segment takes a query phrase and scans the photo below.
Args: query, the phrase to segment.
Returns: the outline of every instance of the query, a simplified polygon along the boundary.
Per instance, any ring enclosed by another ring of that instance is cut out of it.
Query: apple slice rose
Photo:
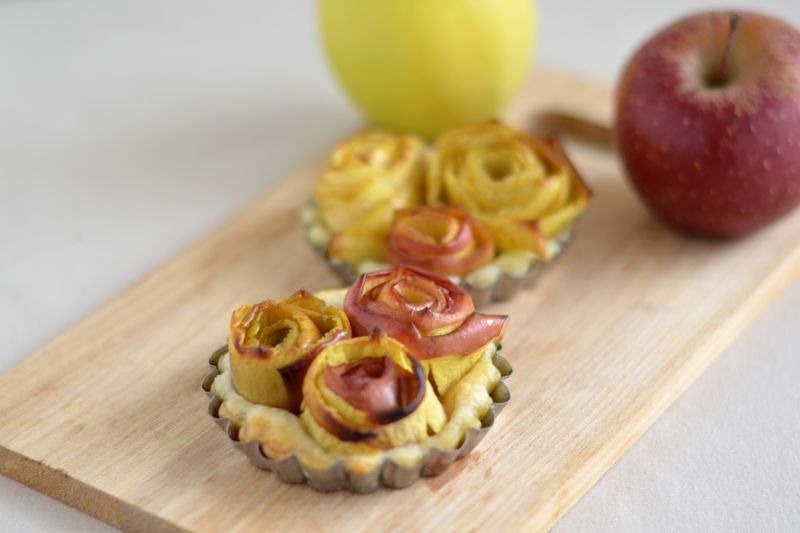
[[[344,310],[351,322],[354,334],[367,335],[378,328],[401,342],[412,356],[419,360],[431,376],[438,393],[442,395],[468,372],[483,353],[488,344],[501,340],[509,317],[476,312],[470,295],[463,289],[449,280],[415,267],[402,266],[361,275],[347,292],[344,301]]]
[[[328,451],[345,454],[370,453],[419,442],[440,431],[446,421],[446,415],[419,362],[409,355],[404,345],[376,329],[371,336],[353,338],[332,344],[325,348],[311,364],[303,384],[304,403],[301,418],[312,437]]]
[[[369,260],[382,260],[384,241],[390,230],[395,209],[418,205],[422,198],[423,175],[426,167],[426,152],[422,140],[412,135],[369,129],[334,148],[328,165],[316,187],[315,196],[322,224],[331,235],[327,250],[330,256],[354,264]]]
[[[234,387],[241,396],[251,402],[298,412],[302,398],[302,384],[305,373],[314,357],[327,345],[352,335],[349,321],[341,309],[328,305],[322,300],[301,289],[284,300],[269,300],[253,305],[244,305],[233,312],[230,328],[229,345],[230,362]]]
[[[494,247],[488,230],[461,208],[452,206],[410,208],[397,211],[390,235],[386,243],[386,259],[390,264],[397,265],[405,264],[419,267],[443,276],[455,275],[463,276],[492,261],[494,257]]]
[[[451,129],[439,138],[427,178],[426,203],[434,205],[444,203],[462,206],[487,227],[499,252],[520,251],[532,251],[542,260],[550,259],[546,241],[565,231],[584,210],[590,196],[590,191],[570,162],[560,145],[554,140],[540,140],[527,133],[496,122],[486,122]]]

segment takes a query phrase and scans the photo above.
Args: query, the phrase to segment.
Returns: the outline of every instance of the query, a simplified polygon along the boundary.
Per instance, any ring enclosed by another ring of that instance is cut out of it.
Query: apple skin
[[[533,0],[494,0],[488,1],[446,0],[318,0],[318,17],[322,40],[329,64],[346,92],[374,124],[381,127],[412,132],[431,138],[451,126],[494,118],[517,93],[528,71],[536,20]]]
[[[617,89],[614,128],[615,141],[631,183],[654,213],[680,230],[705,237],[726,238],[741,236],[762,227],[788,213],[800,200],[800,32],[782,21],[758,14],[737,12],[741,18],[730,48],[727,83],[717,87],[711,80],[718,74],[728,36],[731,12],[716,12],[695,15],[679,20],[648,40],[629,60]]]

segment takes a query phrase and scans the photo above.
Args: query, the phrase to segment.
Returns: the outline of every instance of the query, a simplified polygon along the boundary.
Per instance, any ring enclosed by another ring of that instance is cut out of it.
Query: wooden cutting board
[[[555,522],[625,451],[740,332],[761,307],[800,271],[800,212],[750,238],[727,244],[689,240],[673,233],[646,214],[621,177],[612,154],[573,145],[570,152],[597,194],[566,253],[541,277],[538,286],[514,300],[488,309],[512,315],[503,353],[515,366],[511,402],[479,448],[438,477],[422,480],[406,490],[383,490],[369,495],[321,494],[306,487],[283,484],[271,473],[253,468],[206,415],[207,398],[200,388],[208,355],[225,340],[229,312],[241,303],[285,295],[300,287],[316,290],[337,285],[337,281],[304,243],[297,215],[321,166],[317,164],[292,176],[0,377],[0,471],[116,526],[141,531],[308,530],[333,526],[342,530],[509,527],[543,530]],[[552,71],[539,69],[507,119],[519,125],[529,124],[535,112],[561,110],[607,122],[611,93],[603,85]]]

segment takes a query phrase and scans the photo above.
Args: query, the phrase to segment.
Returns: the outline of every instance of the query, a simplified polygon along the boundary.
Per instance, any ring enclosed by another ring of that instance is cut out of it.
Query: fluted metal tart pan
[[[504,381],[512,374],[512,366],[499,353],[499,347],[493,357],[493,363],[501,375],[501,380],[490,395],[494,403],[481,420],[481,428],[468,428],[460,445],[454,449],[432,448],[419,463],[412,465],[401,465],[390,459],[385,459],[380,465],[368,472],[355,472],[348,469],[343,461],[338,462],[329,468],[321,470],[309,468],[294,454],[278,459],[268,457],[263,453],[258,440],[240,441],[238,437],[239,429],[232,421],[219,415],[221,400],[210,390],[214,380],[220,373],[217,363],[228,350],[226,345],[214,352],[208,360],[212,370],[203,380],[202,389],[209,397],[208,414],[225,433],[233,444],[246,455],[253,465],[261,469],[272,470],[283,482],[295,484],[305,483],[314,489],[325,492],[343,490],[358,493],[372,492],[382,487],[393,488],[407,487],[420,478],[439,475],[456,460],[464,456],[474,448],[492,427],[496,417],[510,400],[510,391]]]

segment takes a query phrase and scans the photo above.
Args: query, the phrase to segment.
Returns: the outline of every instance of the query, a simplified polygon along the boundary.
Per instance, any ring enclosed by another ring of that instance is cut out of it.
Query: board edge
[[[99,489],[85,483],[71,476],[66,472],[48,465],[43,461],[39,461],[23,455],[0,444],[0,474],[5,476],[91,516],[111,526],[127,531],[138,532],[167,533],[184,532],[188,531],[180,526]]]

